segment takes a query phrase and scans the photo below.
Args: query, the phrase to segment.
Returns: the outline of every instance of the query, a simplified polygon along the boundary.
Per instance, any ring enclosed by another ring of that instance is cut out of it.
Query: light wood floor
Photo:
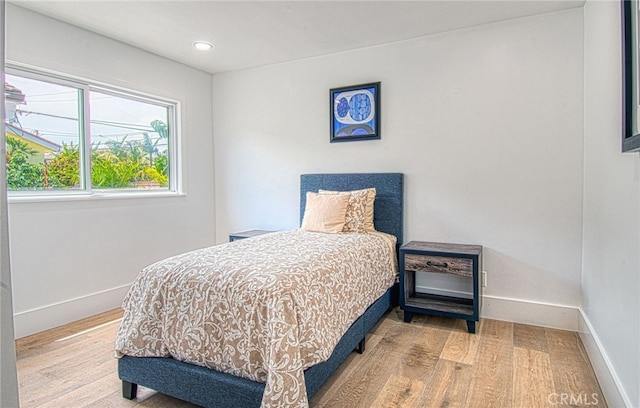
[[[368,337],[364,355],[353,353],[311,401],[311,407],[479,407],[520,408],[578,406],[605,407],[606,403],[577,333],[483,319],[476,335],[467,334],[465,321],[415,315],[412,324],[403,323],[401,312],[396,309],[387,314]],[[138,400],[129,401],[121,397],[121,386],[117,376],[113,347],[121,313],[119,309],[16,341],[21,408],[128,407],[174,407],[186,408],[194,406],[142,387],[138,388]]]

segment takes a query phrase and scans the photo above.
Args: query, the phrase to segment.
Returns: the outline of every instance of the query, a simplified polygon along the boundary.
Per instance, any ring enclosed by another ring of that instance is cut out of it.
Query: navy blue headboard
[[[300,191],[300,219],[302,220],[306,203],[306,192],[316,192],[320,189],[342,191],[355,190],[376,187],[376,197],[374,205],[374,227],[379,231],[397,236],[397,245],[403,244],[403,173],[344,173],[342,174],[301,174]]]

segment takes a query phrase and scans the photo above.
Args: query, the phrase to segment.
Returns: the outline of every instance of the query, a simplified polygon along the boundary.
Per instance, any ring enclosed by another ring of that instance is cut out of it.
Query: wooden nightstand
[[[247,231],[239,232],[230,234],[229,236],[229,240],[230,242],[238,240],[243,239],[249,238],[273,232],[275,231],[263,230],[249,230]]]
[[[404,322],[410,322],[414,313],[420,313],[465,319],[469,333],[475,333],[475,323],[479,320],[482,298],[480,272],[482,268],[482,246],[411,241],[400,248],[399,260],[400,282],[400,306],[404,313]],[[466,297],[446,296],[416,292],[416,272],[426,272],[446,274],[452,275],[471,284],[473,293],[470,298]]]

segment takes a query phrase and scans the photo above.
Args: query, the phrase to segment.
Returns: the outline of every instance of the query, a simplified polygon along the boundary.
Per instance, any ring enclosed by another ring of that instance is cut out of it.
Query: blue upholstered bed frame
[[[260,406],[264,389],[264,384],[175,360],[171,358],[134,357],[124,356],[118,360],[118,371],[122,384],[123,397],[130,399],[136,398],[137,385],[141,385],[175,397],[204,407],[239,408]],[[403,175],[399,173],[367,173],[365,174],[311,174],[301,175],[300,186],[300,210],[302,218],[306,202],[306,192],[311,191],[316,192],[320,189],[333,190],[352,190],[375,187],[377,192],[374,210],[374,223],[377,230],[395,235],[398,239],[398,245],[402,244],[403,222]],[[390,288],[387,292],[372,304],[350,327],[337,345],[329,359],[305,370],[305,380],[309,401],[335,370],[355,348],[363,353],[365,336],[394,303],[394,288]]]

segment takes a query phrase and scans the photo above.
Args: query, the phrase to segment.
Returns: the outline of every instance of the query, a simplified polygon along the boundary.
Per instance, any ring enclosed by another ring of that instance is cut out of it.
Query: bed
[[[245,373],[223,372],[208,368],[205,364],[184,362],[179,358],[122,355],[118,360],[118,371],[122,384],[123,398],[134,399],[136,395],[138,384],[204,407],[232,407],[305,406],[335,370],[354,349],[364,353],[365,336],[393,304],[397,288],[392,284],[384,287],[380,296],[367,303],[342,336],[335,340],[328,353],[319,347],[316,357],[313,350],[309,351],[306,343],[300,342],[300,348],[306,350],[305,359],[322,360],[301,371],[304,396],[293,397],[282,390],[273,393],[274,384],[286,383],[296,373],[286,371],[275,380],[268,376],[266,382],[253,379]],[[376,230],[394,236],[397,248],[402,242],[403,222],[403,175],[399,173],[374,173],[370,174],[307,174],[300,177],[300,216],[302,221],[307,199],[307,193],[322,190],[342,191],[375,188],[374,222]],[[258,238],[241,241],[222,248],[231,252],[269,243]],[[280,234],[296,237],[297,231],[287,231]],[[285,360],[286,355],[269,361],[279,363]],[[360,302],[359,294],[353,294],[354,305]],[[270,392],[271,401],[265,399],[266,392]],[[340,245],[348,245],[348,241],[340,241]],[[280,352],[279,348],[273,348],[272,353]],[[261,239],[276,239],[275,235]],[[203,346],[199,344],[194,348]]]

